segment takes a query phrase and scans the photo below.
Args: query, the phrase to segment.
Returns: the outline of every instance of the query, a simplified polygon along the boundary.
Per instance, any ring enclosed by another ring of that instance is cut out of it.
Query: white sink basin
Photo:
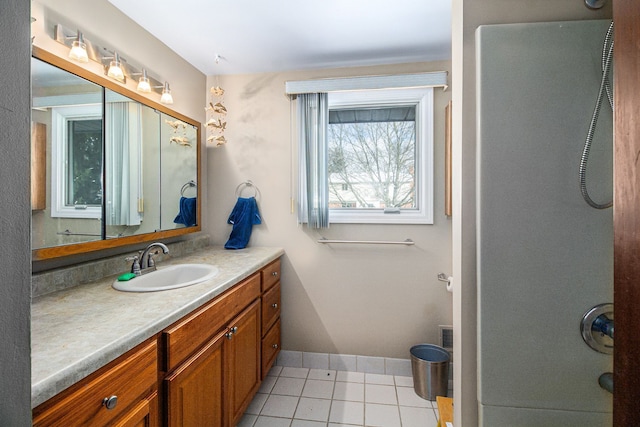
[[[178,264],[164,267],[159,267],[156,271],[139,276],[127,281],[114,281],[112,287],[117,290],[128,292],[147,292],[160,291],[179,288],[198,284],[215,277],[219,271],[217,267],[209,264]]]

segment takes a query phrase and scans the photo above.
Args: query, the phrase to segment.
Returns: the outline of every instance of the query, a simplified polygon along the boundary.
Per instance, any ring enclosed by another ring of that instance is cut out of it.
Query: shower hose
[[[604,41],[602,53],[602,78],[595,106],[589,127],[581,158],[579,172],[581,193],[585,201],[592,207],[598,209],[605,209],[613,206],[613,201],[606,203],[600,204],[591,199],[587,190],[586,179],[587,165],[590,151],[597,123],[599,117],[603,99],[605,92],[612,111],[613,111],[613,96],[609,75],[612,64],[613,48],[614,43],[613,38],[613,21],[609,27],[606,35]]]

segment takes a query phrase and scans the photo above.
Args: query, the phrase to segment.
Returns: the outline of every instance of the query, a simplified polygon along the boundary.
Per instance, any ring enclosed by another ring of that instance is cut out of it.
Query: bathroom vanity
[[[235,426],[248,406],[280,349],[280,257],[284,252],[277,248],[249,248],[238,251],[226,251],[220,248],[208,248],[195,254],[162,262],[167,265],[194,262],[215,264],[221,270],[216,277],[200,284],[161,292],[140,293],[120,292],[111,288],[115,276],[39,298],[33,302],[32,388],[33,424],[37,426],[113,425],[122,426]]]

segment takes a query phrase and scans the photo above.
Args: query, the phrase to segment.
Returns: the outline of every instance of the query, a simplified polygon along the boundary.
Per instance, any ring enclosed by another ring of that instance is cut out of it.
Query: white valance
[[[447,80],[448,72],[444,71],[422,73],[389,75],[318,79],[314,80],[290,81],[285,82],[285,91],[286,95],[294,95],[306,93],[324,93],[344,91],[385,89],[404,88],[435,87],[442,87],[445,91],[448,86]]]

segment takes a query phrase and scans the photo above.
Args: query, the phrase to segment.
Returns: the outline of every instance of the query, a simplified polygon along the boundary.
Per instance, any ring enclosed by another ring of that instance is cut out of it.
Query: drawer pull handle
[[[278,307],[278,304],[277,303],[273,303],[271,306],[275,309],[279,308]]]
[[[278,272],[276,271],[275,271],[271,273],[272,275],[272,276],[276,277],[278,276]]]
[[[228,332],[224,335],[230,340],[232,339],[234,334],[237,333],[238,329],[237,327],[233,327],[231,328],[230,328],[229,332]]]
[[[273,343],[272,348],[277,349],[278,349],[278,344],[274,344]]]
[[[107,410],[111,410],[115,408],[117,404],[117,397],[118,396],[114,395],[109,397],[105,397],[102,402],[102,405],[106,407]]]

